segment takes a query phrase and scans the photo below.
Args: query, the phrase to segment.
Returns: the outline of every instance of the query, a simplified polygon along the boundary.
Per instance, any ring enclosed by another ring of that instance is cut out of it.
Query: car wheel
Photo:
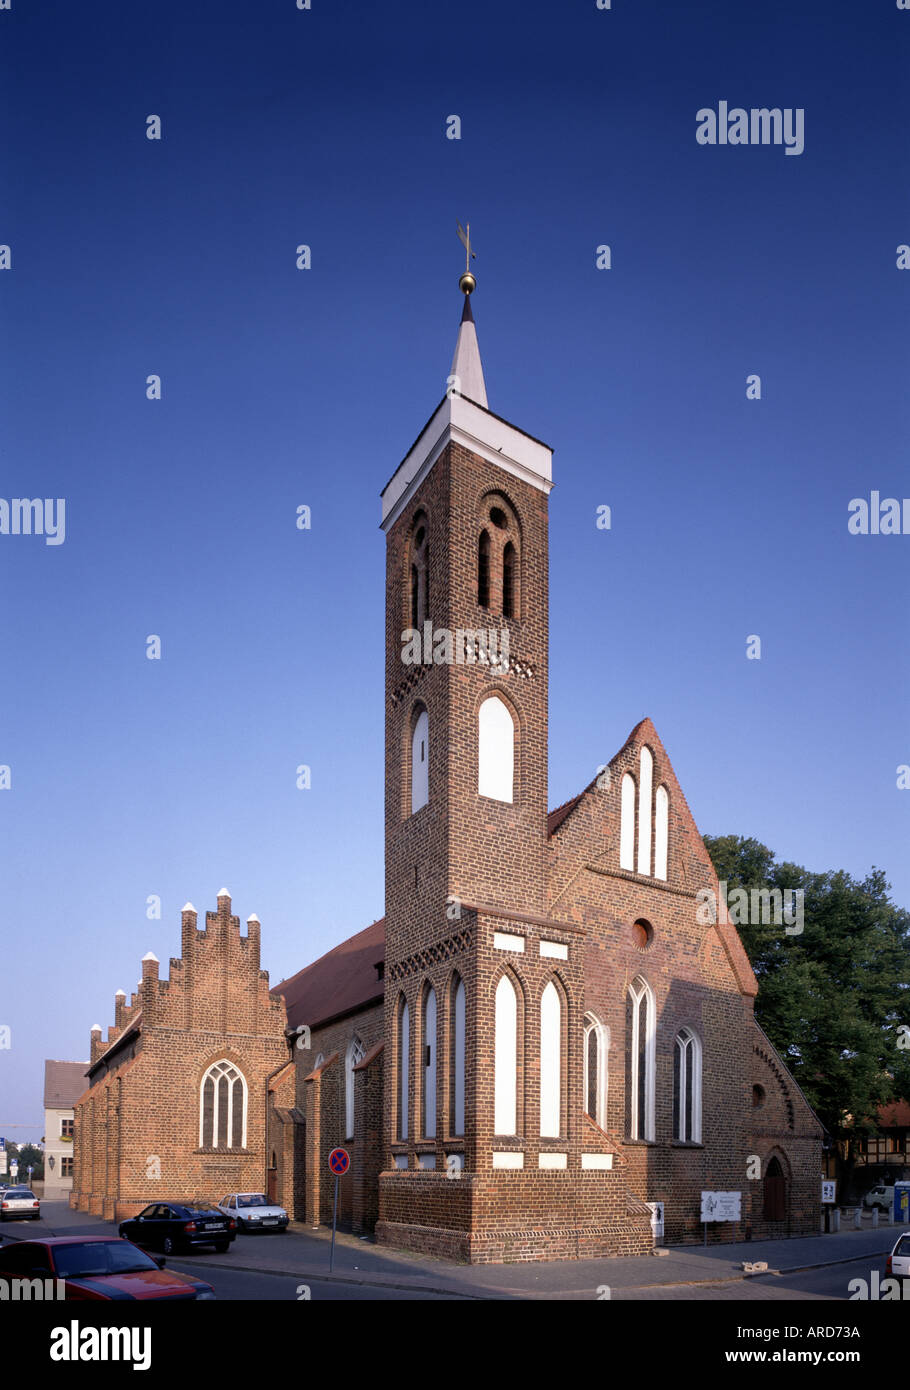
[[[230,1242],[225,1240],[214,1242],[214,1249],[216,1253],[226,1253],[229,1248]]]
[[[162,1250],[165,1255],[169,1256],[173,1254],[175,1250],[174,1240],[168,1236],[163,1238]]]

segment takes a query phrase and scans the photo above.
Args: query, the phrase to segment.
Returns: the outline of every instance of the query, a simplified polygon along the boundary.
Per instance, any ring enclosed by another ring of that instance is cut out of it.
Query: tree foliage
[[[737,926],[759,982],[756,1016],[832,1137],[841,1139],[875,1131],[878,1106],[900,1098],[910,1099],[910,1050],[906,1046],[910,1021],[910,913],[891,902],[885,874],[874,867],[861,882],[843,870],[815,874],[790,862],[778,862],[773,851],[754,839],[731,835],[704,838],[718,877],[729,887],[803,890],[804,931],[788,935],[782,926],[753,924]]]

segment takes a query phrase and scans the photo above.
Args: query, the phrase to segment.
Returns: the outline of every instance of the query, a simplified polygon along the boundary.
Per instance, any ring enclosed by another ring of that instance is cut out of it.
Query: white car
[[[238,1232],[260,1230],[285,1231],[289,1222],[289,1216],[285,1209],[269,1202],[268,1198],[262,1193],[236,1193],[226,1196],[218,1205],[220,1210],[236,1221]]]
[[[895,1190],[893,1185],[880,1185],[873,1188],[863,1196],[863,1206],[870,1209],[877,1208],[886,1215],[890,1215],[893,1211],[894,1197]]]
[[[897,1278],[910,1277],[910,1233],[902,1233],[898,1238],[886,1262],[886,1274]]]
[[[0,1194],[0,1220],[17,1219],[40,1219],[40,1204],[34,1193],[30,1189],[19,1187],[9,1187]]]

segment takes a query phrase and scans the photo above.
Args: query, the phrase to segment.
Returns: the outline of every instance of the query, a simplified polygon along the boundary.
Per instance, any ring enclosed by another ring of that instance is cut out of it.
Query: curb
[[[407,1292],[439,1294],[474,1301],[487,1301],[491,1298],[512,1298],[519,1294],[518,1290],[502,1291],[486,1291],[481,1294],[440,1286],[421,1284],[407,1284],[370,1277],[359,1278],[320,1271],[272,1269],[242,1265],[234,1263],[228,1265],[194,1258],[191,1263],[191,1268],[204,1268],[242,1272],[320,1283],[324,1282],[383,1289],[393,1289]],[[168,1268],[174,1263],[171,1257]]]

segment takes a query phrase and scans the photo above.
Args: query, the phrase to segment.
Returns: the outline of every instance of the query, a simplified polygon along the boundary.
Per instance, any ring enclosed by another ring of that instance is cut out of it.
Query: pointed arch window
[[[503,974],[498,983],[495,995],[494,1054],[494,1134],[512,1136],[517,1133],[517,1036],[518,1012],[516,991],[508,976]]]
[[[222,1149],[244,1149],[246,1145],[247,1111],[247,1084],[241,1072],[230,1062],[222,1060],[211,1065],[203,1078],[200,1090],[200,1148]]]
[[[350,1139],[354,1138],[355,1113],[354,1068],[364,1059],[365,1049],[361,1039],[355,1034],[348,1046],[346,1054],[345,1073],[345,1138]]]
[[[562,1011],[559,992],[552,980],[547,983],[541,998],[540,1018],[540,1137],[559,1137],[561,1130],[561,1051]]]
[[[477,580],[478,588],[478,606],[489,609],[490,603],[490,537],[487,531],[483,529],[478,542]]]
[[[515,545],[510,541],[505,544],[503,552],[503,616],[512,619],[515,615],[516,557]]]
[[[398,1065],[399,1077],[398,1100],[398,1137],[401,1141],[408,1139],[409,1081],[409,1064],[410,1020],[408,1002],[403,999],[399,1009]]]
[[[453,1061],[453,1079],[451,1133],[455,1136],[463,1136],[465,1131],[465,1045],[466,999],[464,982],[455,976],[451,1013],[452,1025],[451,1052]]]
[[[649,875],[651,870],[652,824],[651,820],[652,804],[653,755],[648,747],[642,747],[640,755],[639,797],[638,812],[638,857],[637,870],[639,874]]]
[[[436,1134],[436,1077],[437,1061],[436,1050],[437,1006],[435,990],[429,986],[424,997],[423,1014],[423,1099],[424,1106],[423,1125],[423,1138],[434,1138]]]
[[[481,795],[505,802],[513,802],[515,728],[512,716],[507,706],[497,695],[491,695],[481,703],[478,719],[478,790]]]
[[[621,788],[620,868],[634,872],[635,863],[634,854],[635,812],[635,783],[631,774],[627,773],[622,776]]]
[[[412,814],[428,803],[428,771],[429,767],[428,732],[428,715],[425,708],[421,707],[414,722],[411,744],[411,810]]]
[[[666,787],[662,785],[657,788],[655,799],[655,827],[654,876],[663,880],[667,880],[668,850],[668,815],[669,799]]]
[[[585,1111],[602,1129],[606,1129],[607,1113],[607,1091],[609,1035],[605,1026],[592,1014],[586,1014],[584,1021],[584,1048],[583,1055]]]
[[[701,1093],[702,1071],[700,1042],[692,1030],[686,1027],[677,1034],[674,1046],[673,1099],[673,1137],[680,1142],[701,1143]]]
[[[653,1141],[655,1134],[654,1107],[655,1075],[655,1008],[653,994],[642,977],[635,977],[628,990],[626,1016],[627,1047],[626,1064],[626,1113],[627,1133],[631,1139]]]
[[[420,628],[429,615],[429,553],[427,520],[424,512],[418,512],[412,526],[410,581],[410,615],[412,628]]]

